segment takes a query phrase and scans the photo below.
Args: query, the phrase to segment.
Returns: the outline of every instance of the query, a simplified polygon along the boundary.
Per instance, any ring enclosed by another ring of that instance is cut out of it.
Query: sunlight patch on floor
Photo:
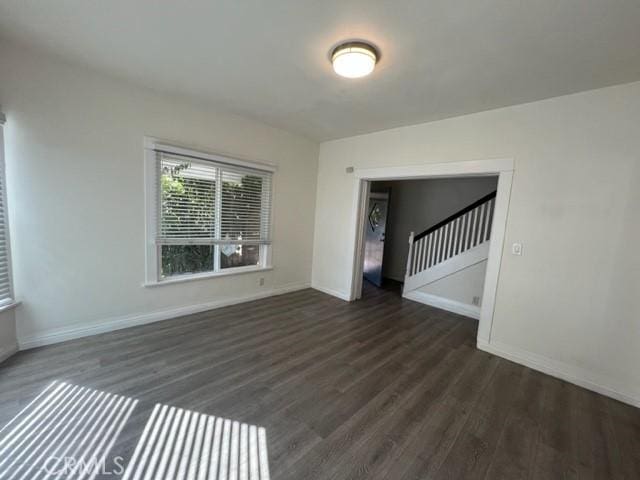
[[[31,480],[51,478],[58,478],[85,480],[95,478],[138,401],[127,397],[56,381],[52,383],[0,431],[0,480]]]
[[[123,480],[165,479],[216,480],[269,480],[269,471],[266,432],[264,428],[232,420],[207,415],[170,406],[157,404],[154,408],[123,476]]]

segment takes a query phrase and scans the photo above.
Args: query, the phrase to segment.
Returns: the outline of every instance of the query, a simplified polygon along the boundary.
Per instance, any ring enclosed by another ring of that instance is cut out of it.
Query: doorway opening
[[[373,288],[366,288],[369,283],[374,287],[390,290],[406,298],[472,318],[479,319],[491,233],[491,223],[498,176],[466,176],[464,177],[370,182],[364,243],[363,296],[373,295]]]
[[[497,159],[482,161],[458,162],[401,167],[387,167],[368,169],[354,169],[357,185],[353,211],[355,220],[353,234],[354,242],[350,300],[355,300],[363,296],[364,277],[367,237],[367,225],[369,214],[373,213],[374,227],[369,240],[384,244],[375,248],[367,262],[368,278],[378,278],[376,270],[380,269],[379,279],[385,279],[385,246],[389,233],[386,218],[382,227],[380,215],[386,209],[371,210],[370,193],[387,194],[374,199],[380,202],[386,199],[387,216],[393,207],[394,197],[393,189],[389,190],[389,182],[430,179],[453,180],[477,177],[493,177],[486,180],[495,184],[495,192],[478,199],[457,212],[455,218],[448,217],[422,231],[414,231],[412,237],[405,240],[409,249],[406,255],[403,290],[406,290],[408,278],[440,264],[442,259],[449,259],[452,254],[468,253],[467,257],[483,254],[485,263],[474,272],[476,278],[482,278],[483,288],[479,298],[475,315],[479,320],[477,340],[479,346],[489,345],[494,308],[502,254],[513,172],[513,159]],[[382,257],[379,266],[375,264],[375,259]],[[434,263],[434,251],[438,256]],[[435,237],[429,235],[437,230]],[[417,276],[410,281],[419,281]],[[440,249],[433,250],[433,245]]]

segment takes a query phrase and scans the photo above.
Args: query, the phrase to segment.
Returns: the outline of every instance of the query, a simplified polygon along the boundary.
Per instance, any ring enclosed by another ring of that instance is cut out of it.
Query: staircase
[[[403,296],[408,296],[413,291],[475,264],[487,259],[488,255],[496,193],[494,191],[417,235],[412,232],[409,237],[409,250],[403,292]]]

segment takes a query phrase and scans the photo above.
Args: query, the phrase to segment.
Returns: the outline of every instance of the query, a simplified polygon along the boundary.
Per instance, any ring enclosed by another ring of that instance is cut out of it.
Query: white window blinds
[[[0,305],[5,305],[13,301],[13,297],[11,275],[9,237],[7,211],[4,154],[4,139],[3,135],[4,115],[0,112]]]
[[[250,244],[269,244],[271,227],[271,172],[169,153],[156,152],[157,168],[158,214],[156,243],[160,245],[177,244],[183,245]]]
[[[271,176],[241,169],[227,169],[221,169],[221,208],[220,235],[222,240],[229,241],[240,239],[250,242],[268,243],[270,239],[271,183]]]

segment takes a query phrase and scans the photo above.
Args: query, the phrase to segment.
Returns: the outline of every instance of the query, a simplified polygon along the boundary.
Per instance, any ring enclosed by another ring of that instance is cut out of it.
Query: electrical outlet
[[[476,306],[479,306],[480,304],[480,297],[478,296],[474,296],[472,300],[472,304]]]
[[[512,246],[511,250],[513,255],[521,256],[523,253],[523,245],[520,243],[513,243]]]
[[[264,283],[265,281],[263,277],[262,276],[259,280],[259,284],[260,286],[264,286]]]

